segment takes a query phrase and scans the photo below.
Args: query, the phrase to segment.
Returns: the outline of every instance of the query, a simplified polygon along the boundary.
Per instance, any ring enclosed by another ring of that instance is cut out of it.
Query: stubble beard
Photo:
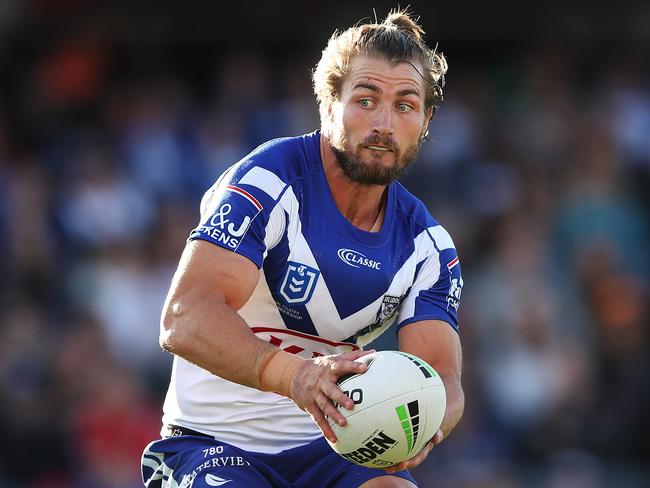
[[[371,185],[387,185],[398,179],[415,159],[419,151],[418,143],[406,148],[403,153],[397,144],[389,137],[382,137],[377,134],[369,136],[361,143],[356,145],[356,150],[349,147],[349,143],[342,132],[336,137],[331,137],[330,144],[338,166],[351,181],[362,184]],[[384,166],[381,161],[365,161],[358,154],[366,145],[379,145],[391,148],[395,154],[396,162],[391,166]]]

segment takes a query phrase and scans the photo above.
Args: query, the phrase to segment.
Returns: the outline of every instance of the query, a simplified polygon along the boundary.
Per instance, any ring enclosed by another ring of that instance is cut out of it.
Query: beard
[[[419,149],[418,143],[408,147],[402,151],[395,141],[389,136],[381,136],[377,134],[370,135],[361,143],[356,145],[356,149],[348,147],[352,145],[345,139],[345,134],[341,133],[337,136],[330,139],[330,146],[336,157],[336,162],[345,175],[354,182],[369,185],[387,185],[400,177],[417,156]],[[369,161],[363,160],[360,155],[361,150],[367,145],[380,145],[390,148],[395,156],[396,162],[391,166],[385,166],[379,157]]]

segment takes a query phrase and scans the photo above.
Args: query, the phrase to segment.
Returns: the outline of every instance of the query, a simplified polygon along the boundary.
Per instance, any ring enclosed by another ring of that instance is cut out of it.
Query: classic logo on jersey
[[[301,305],[306,304],[311,298],[317,281],[321,271],[306,265],[288,260],[287,265],[287,269],[279,291],[281,296],[288,304],[297,305]]]
[[[342,248],[337,251],[338,256],[341,260],[348,265],[355,268],[364,267],[379,270],[382,263],[368,258],[363,254],[354,250]]]

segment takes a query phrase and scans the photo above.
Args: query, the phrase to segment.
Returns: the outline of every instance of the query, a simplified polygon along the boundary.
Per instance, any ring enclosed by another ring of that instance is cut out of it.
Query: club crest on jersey
[[[286,272],[279,290],[281,296],[288,304],[297,305],[302,305],[308,302],[311,298],[317,281],[320,274],[319,270],[303,264],[288,260]]]
[[[447,298],[447,311],[452,306],[457,312],[460,302],[461,295],[463,284],[462,276],[457,278],[452,278]]]
[[[456,255],[447,265],[450,275],[450,284],[447,299],[447,312],[451,307],[456,311],[458,311],[462,292],[463,282],[460,272],[459,259]]]
[[[379,309],[373,322],[367,326],[359,330],[353,337],[354,341],[358,338],[371,333],[393,322],[393,320],[397,315],[402,298],[397,296],[385,295]]]

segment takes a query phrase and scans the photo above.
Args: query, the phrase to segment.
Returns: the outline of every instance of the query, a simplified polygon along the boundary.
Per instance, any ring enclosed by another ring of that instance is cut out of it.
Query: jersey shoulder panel
[[[267,142],[259,146],[237,163],[231,176],[233,181],[238,181],[254,168],[260,168],[271,173],[281,180],[287,186],[297,180],[309,176],[319,168],[314,164],[318,159],[313,156],[319,155],[319,134],[315,132],[303,136],[278,138]]]
[[[286,189],[295,182],[313,173],[314,153],[318,154],[318,133],[312,133],[304,136],[278,139],[270,141],[260,146],[227,170],[205,194],[201,203],[201,221],[190,235],[190,239],[202,239],[241,254],[252,260],[260,268],[268,249],[277,243],[286,226],[286,220],[277,205]]]
[[[398,328],[417,321],[432,319],[445,321],[458,331],[457,311],[460,299],[460,293],[463,284],[457,251],[450,235],[444,227],[433,218],[423,203],[399,184],[397,189],[396,210],[409,227],[415,246],[416,271],[413,284],[403,302],[398,318]]]

